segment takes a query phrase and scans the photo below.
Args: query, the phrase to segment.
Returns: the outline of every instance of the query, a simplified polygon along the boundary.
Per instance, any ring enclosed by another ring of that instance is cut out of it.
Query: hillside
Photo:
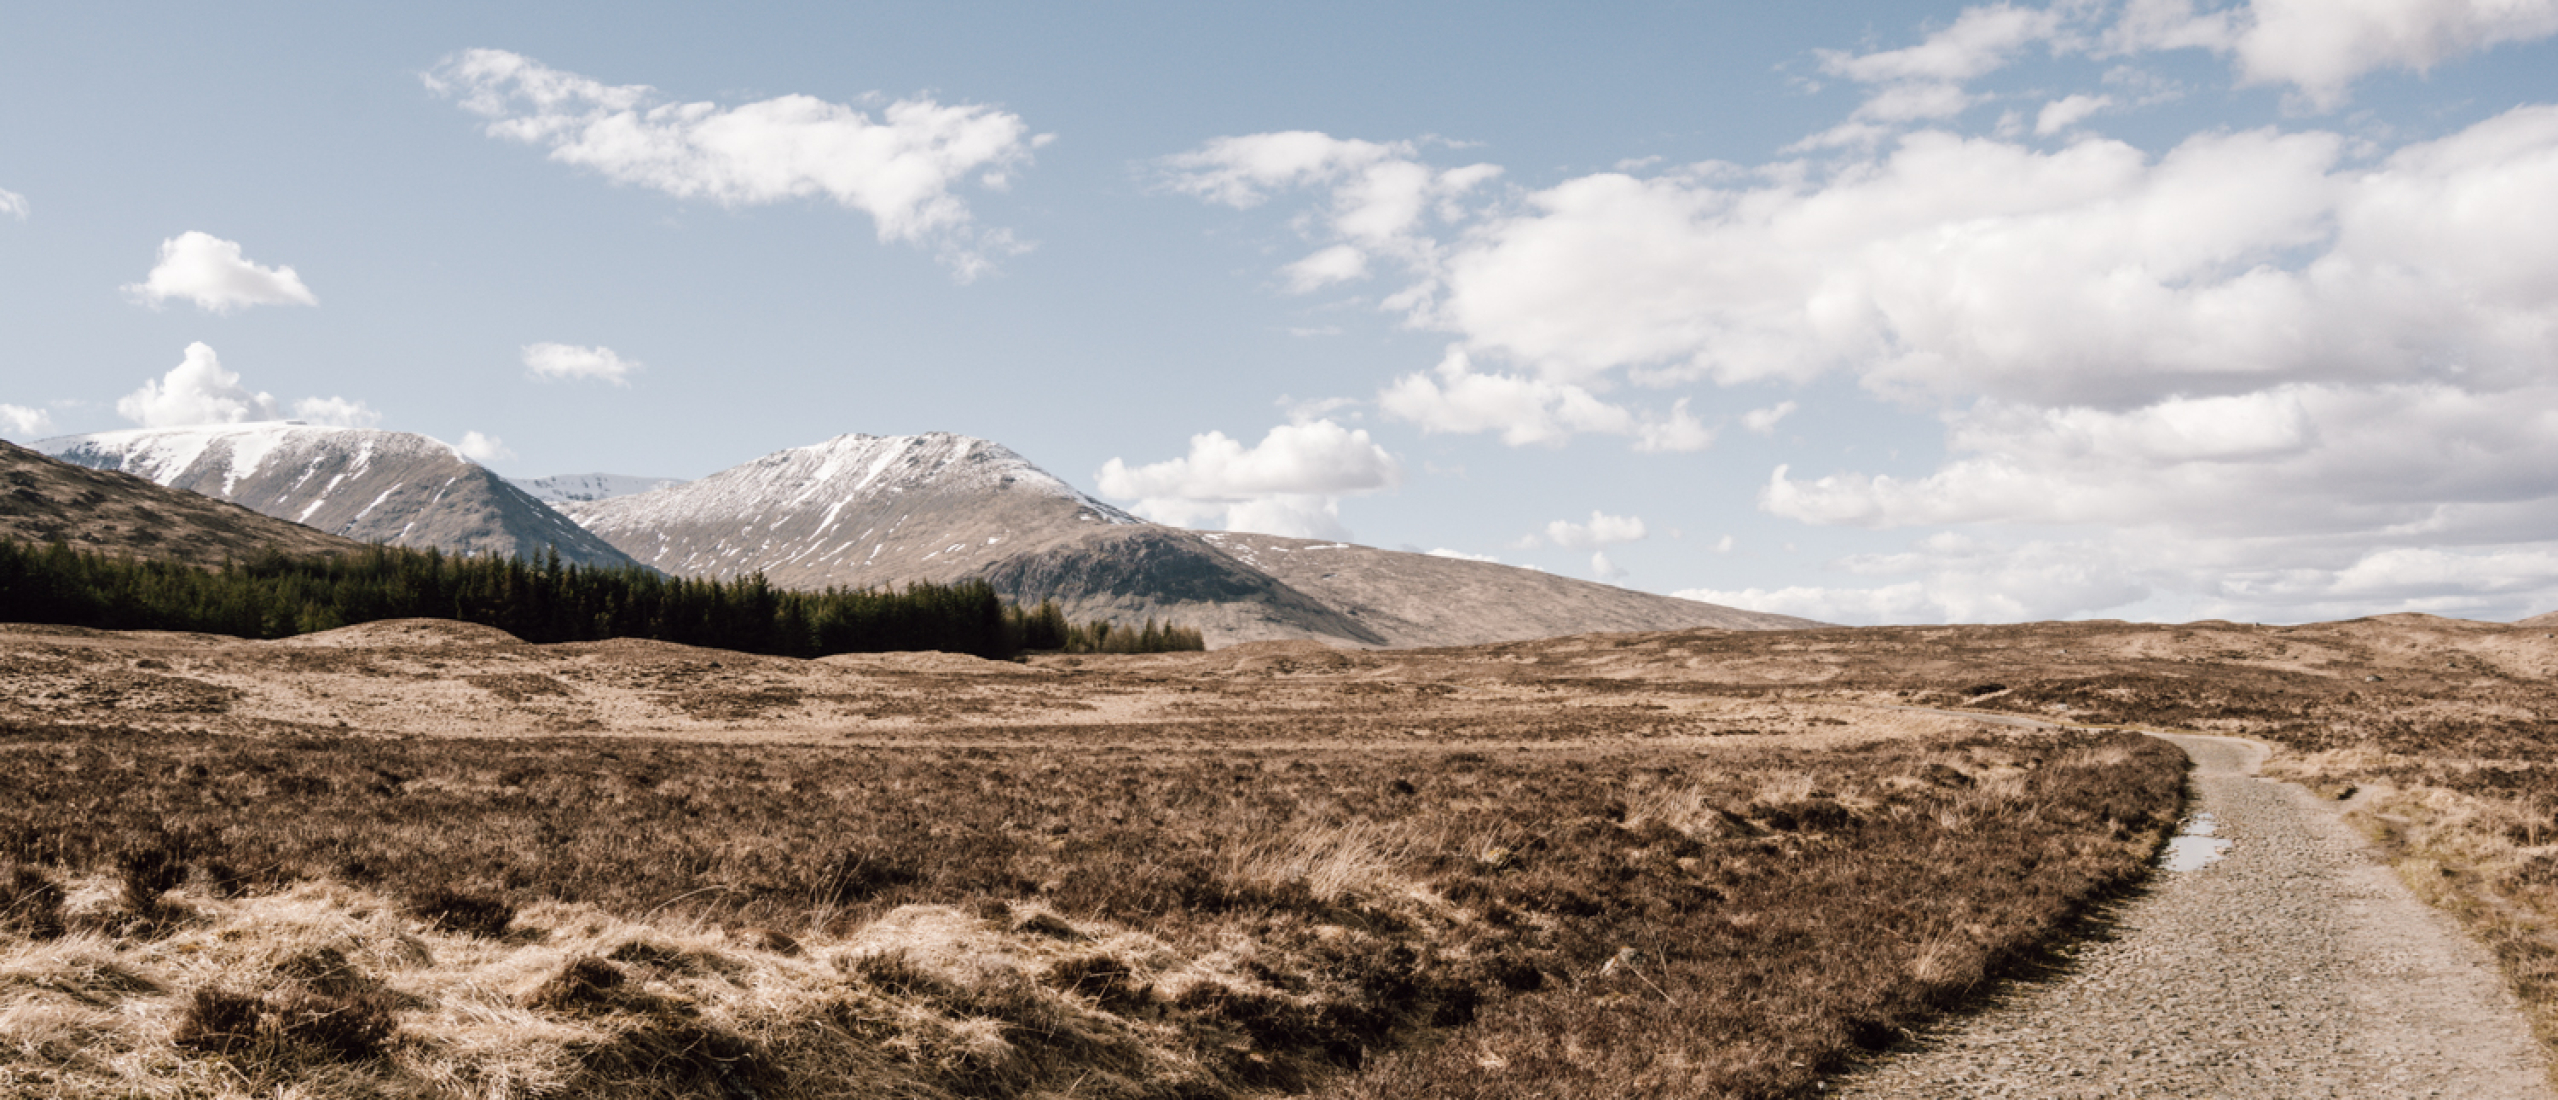
[[[1307,639],[1362,646],[1448,646],[1593,632],[1709,627],[1744,630],[1800,628],[1818,623],[1639,592],[1490,563],[1269,536],[1195,532],[1151,523],[1085,494],[998,444],[948,433],[902,437],[847,436],[766,456],[702,479],[649,492],[561,504],[565,513],[637,560],[678,575],[728,578],[759,571],[781,587],[869,586],[982,577],[1019,603],[1056,599],[1071,618],[1136,621],[1153,615],[1203,629],[1212,646],[1262,640]]]
[[[125,473],[90,469],[52,459],[33,451],[0,440],[0,537],[38,543],[62,540],[74,548],[125,556],[216,563],[228,558],[246,558],[268,547],[290,554],[337,553],[361,548],[361,543],[192,493],[174,490]]]
[[[1631,590],[1494,563],[1380,549],[1350,544],[1242,533],[1210,533],[1203,536],[1250,565],[1377,631],[1393,646],[1458,646],[1597,632],[1659,631],[1703,627],[1736,630],[1801,629],[1826,625],[1811,620],[1751,611]]]
[[[1157,526],[1091,498],[999,445],[945,432],[902,437],[847,436],[778,452],[689,483],[637,495],[561,505],[567,514],[635,559],[679,576],[730,578],[759,571],[778,587],[861,587],[985,577],[1008,597],[1027,604],[1054,597],[1072,619],[1171,617],[1206,632],[1212,645],[1259,638],[1323,638],[1348,644],[1385,644],[1382,636],[1188,532]]]
[[[132,474],[162,486],[190,491],[350,539],[459,553],[533,557],[554,546],[569,562],[600,566],[628,566],[630,559],[539,500],[436,439],[408,433],[324,427],[286,421],[184,428],[116,431],[38,441],[35,449],[77,465]]]

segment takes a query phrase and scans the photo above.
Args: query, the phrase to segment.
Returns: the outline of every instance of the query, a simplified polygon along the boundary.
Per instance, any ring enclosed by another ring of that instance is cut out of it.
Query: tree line
[[[642,638],[753,653],[807,658],[839,653],[936,650],[1004,660],[1026,651],[1153,652],[1205,649],[1199,630],[1147,621],[1140,629],[1069,621],[1052,600],[1030,609],[1009,605],[984,581],[909,584],[903,590],[829,588],[818,592],[774,589],[760,573],[728,581],[674,578],[640,566],[596,567],[564,563],[554,549],[535,560],[462,555],[377,545],[341,556],[292,556],[271,550],[213,568],[0,539],[0,619],[113,630],[170,630],[273,639],[385,619],[437,618],[487,625],[536,643]]]

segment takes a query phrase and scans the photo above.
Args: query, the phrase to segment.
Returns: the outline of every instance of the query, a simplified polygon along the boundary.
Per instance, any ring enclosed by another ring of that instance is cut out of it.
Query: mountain
[[[2524,627],[2558,627],[2558,610],[2534,616],[2517,621],[2514,625]]]
[[[1457,645],[1587,632],[1686,628],[1779,629],[1820,624],[1642,593],[1494,564],[1302,540],[1191,531],[1152,524],[1082,493],[999,444],[946,433],[901,437],[848,436],[779,452],[686,484],[630,496],[563,504],[561,510],[637,560],[677,575],[728,578],[758,571],[781,587],[870,586],[983,578],[1018,603],[1053,598],[1076,619],[1165,617],[1200,628],[1212,644],[1297,637],[1364,646]]]
[[[37,542],[64,541],[74,548],[131,557],[164,558],[211,564],[230,558],[245,559],[268,547],[292,554],[338,553],[363,548],[361,543],[191,493],[171,489],[131,475],[73,465],[0,440],[0,538]]]
[[[74,465],[133,474],[164,487],[187,490],[351,539],[472,554],[532,557],[553,546],[570,563],[626,567],[631,559],[544,503],[439,441],[415,434],[278,422],[116,431],[38,441],[35,448]]]
[[[1632,590],[1495,563],[1373,548],[1351,544],[1242,533],[1205,533],[1205,537],[1240,560],[1349,615],[1398,646],[1459,646],[1598,632],[1649,632],[1705,627],[1735,630],[1803,629],[1829,625],[1806,619],[1751,611]]]
[[[546,476],[538,478],[510,479],[512,483],[537,499],[555,505],[576,502],[589,502],[642,493],[683,484],[683,479],[668,479],[597,473]]]
[[[679,576],[730,578],[760,571],[778,587],[863,587],[982,578],[1019,603],[1054,598],[1076,619],[1170,617],[1220,638],[1321,637],[1354,644],[1383,644],[1374,632],[1190,534],[1152,524],[1081,493],[1000,445],[947,432],[901,437],[847,436],[775,453],[692,482],[638,495],[561,505],[568,515],[635,559]]]

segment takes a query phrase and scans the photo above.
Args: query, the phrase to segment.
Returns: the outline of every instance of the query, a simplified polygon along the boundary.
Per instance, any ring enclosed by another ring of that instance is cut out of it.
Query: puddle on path
[[[2222,858],[2235,842],[2216,838],[2217,819],[2208,812],[2195,815],[2184,823],[2177,836],[2170,839],[2160,858],[2161,869],[2169,871],[2190,871],[2199,869]]]

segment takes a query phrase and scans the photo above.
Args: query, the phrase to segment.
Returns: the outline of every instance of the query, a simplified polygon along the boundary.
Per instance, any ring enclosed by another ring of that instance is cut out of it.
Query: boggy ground
[[[76,1096],[1236,1096],[1804,1096],[1851,1060],[2026,965],[2090,904],[2133,883],[2176,813],[2182,758],[2144,737],[2003,728],[1653,662],[1661,676],[1591,674],[1571,646],[1378,654],[1270,644],[1201,654],[992,663],[936,654],[790,661],[635,642],[531,647],[474,627],[401,622],[276,643],[16,626],[0,642],[0,1092]]]

